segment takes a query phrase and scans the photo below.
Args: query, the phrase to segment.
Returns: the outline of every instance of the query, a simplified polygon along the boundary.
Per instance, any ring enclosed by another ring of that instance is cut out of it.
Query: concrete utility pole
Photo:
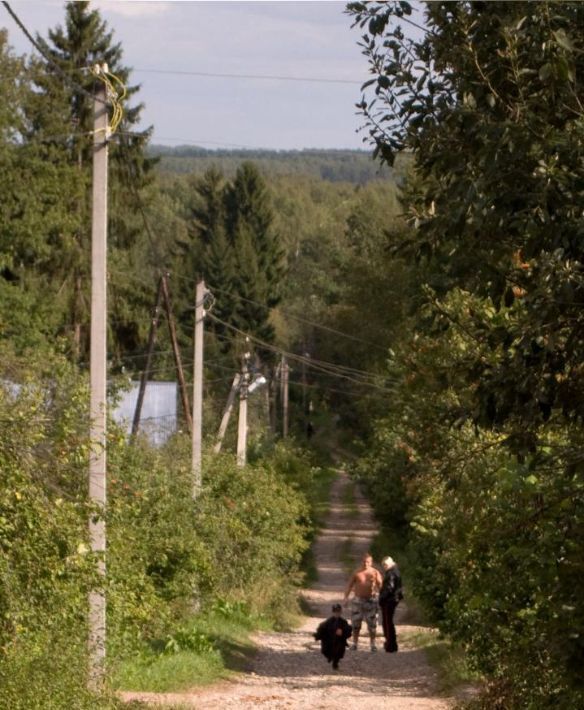
[[[239,391],[239,413],[238,428],[237,451],[237,465],[241,467],[246,465],[247,428],[247,405],[249,378],[248,363],[250,358],[250,354],[247,350],[242,357],[242,370]]]
[[[203,279],[196,284],[195,306],[194,353],[193,391],[192,462],[193,484],[193,497],[196,498],[200,493],[202,481],[201,465],[202,457],[202,430],[203,408],[203,355],[204,319],[205,315],[204,300],[207,291]]]
[[[225,435],[233,407],[236,393],[238,389],[241,377],[240,373],[236,373],[233,380],[230,392],[229,393],[227,402],[223,413],[221,422],[217,437],[217,440],[214,446],[214,452],[218,454],[221,450],[223,439]]]
[[[282,355],[281,370],[282,402],[283,421],[282,424],[282,434],[283,438],[287,438],[288,434],[289,400],[289,389],[288,385],[289,375],[289,368],[286,357]]]
[[[101,580],[100,588],[92,590],[89,595],[89,687],[97,691],[103,684],[105,676],[106,630],[105,563],[106,541],[105,517],[106,495],[106,371],[107,281],[106,263],[107,259],[107,230],[108,148],[109,132],[105,85],[100,84],[95,93],[94,110],[92,235],[90,362],[90,449],[89,472],[89,498],[94,510],[89,519],[90,552],[98,558],[98,569]]]

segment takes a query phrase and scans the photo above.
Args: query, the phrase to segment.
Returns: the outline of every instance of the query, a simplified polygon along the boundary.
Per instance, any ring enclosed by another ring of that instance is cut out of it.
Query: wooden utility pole
[[[237,450],[237,465],[241,467],[246,466],[247,429],[247,405],[249,378],[248,365],[250,353],[246,351],[242,358],[242,370],[239,391],[239,412],[238,427]]]
[[[196,285],[195,302],[194,353],[193,390],[192,463],[193,485],[193,497],[196,498],[200,492],[202,481],[201,463],[202,459],[202,430],[203,408],[203,354],[204,320],[205,314],[204,301],[206,289],[204,281],[200,280]]]
[[[282,434],[283,438],[287,438],[288,434],[289,399],[288,396],[288,392],[289,368],[286,357],[282,356],[281,369],[282,403],[283,422],[282,423]]]
[[[141,411],[151,366],[152,356],[159,319],[162,294],[162,276],[159,280],[156,299],[151,322],[148,343],[146,362],[142,375],[136,405],[131,434],[132,439],[136,436],[140,423]]]
[[[214,452],[218,454],[221,450],[223,438],[224,438],[232,411],[236,393],[238,389],[241,376],[238,372],[234,377],[222,418],[215,445],[214,446]]]
[[[301,375],[302,385],[302,408],[303,424],[306,428],[307,410],[307,390],[306,367],[306,363],[305,359],[308,355],[305,350],[305,347],[303,347],[303,355]]]
[[[273,436],[277,431],[277,393],[276,389],[281,367],[280,362],[272,371],[272,377],[270,378],[269,389],[269,408],[270,428]]]
[[[193,428],[192,423],[190,406],[178,343],[171,302],[167,279],[167,274],[162,275],[162,292],[164,300],[170,334],[181,395],[183,409],[189,432],[192,433]]]
[[[106,498],[106,351],[107,319],[107,226],[108,150],[109,131],[105,84],[100,84],[95,93],[94,108],[92,223],[91,310],[90,345],[90,431],[89,498],[93,508],[89,520],[89,531],[91,552],[98,560],[98,569],[101,581],[100,588],[91,590],[89,598],[89,687],[97,691],[103,684],[105,677],[106,631],[105,563],[106,541],[105,514]]]

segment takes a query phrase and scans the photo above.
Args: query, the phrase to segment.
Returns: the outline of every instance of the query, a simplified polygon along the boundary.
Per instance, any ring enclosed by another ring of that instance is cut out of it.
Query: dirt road
[[[330,511],[325,526],[315,544],[315,559],[318,571],[318,580],[311,589],[302,592],[312,611],[297,630],[289,633],[262,633],[254,637],[259,649],[251,672],[209,689],[197,689],[187,693],[166,694],[132,693],[130,698],[173,707],[197,708],[203,710],[230,708],[245,710],[258,707],[263,710],[289,709],[358,710],[445,710],[453,705],[451,700],[436,695],[436,675],[428,664],[423,651],[409,646],[405,638],[418,628],[404,623],[407,616],[405,604],[400,604],[396,616],[399,650],[397,654],[384,653],[379,639],[377,653],[370,652],[366,633],[358,651],[347,650],[339,671],[333,671],[319,651],[319,645],[312,639],[312,634],[321,620],[330,615],[331,604],[342,601],[343,591],[347,581],[346,565],[348,560],[356,562],[368,548],[376,530],[370,507],[355,488],[352,501],[343,491],[352,484],[342,471],[332,486]]]

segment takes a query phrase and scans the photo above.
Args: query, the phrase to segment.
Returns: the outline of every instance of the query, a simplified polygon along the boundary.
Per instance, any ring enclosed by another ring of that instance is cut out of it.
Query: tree
[[[581,201],[584,172],[584,114],[578,77],[584,68],[582,36],[573,30],[583,25],[584,7],[577,3],[438,2],[426,4],[422,38],[407,37],[406,26],[421,25],[407,2],[348,4],[349,11],[364,32],[361,44],[374,78],[363,88],[374,93],[359,102],[379,158],[391,163],[399,151],[412,152],[414,175],[405,189],[404,204],[411,228],[401,239],[400,252],[422,268],[424,302],[416,312],[415,335],[396,359],[403,378],[398,402],[416,402],[401,419],[404,436],[419,463],[418,506],[411,512],[420,532],[417,549],[425,549],[431,575],[448,569],[448,600],[441,600],[440,623],[468,647],[475,662],[495,683],[493,696],[500,707],[575,707],[583,701],[577,672],[584,656],[581,632],[569,633],[569,626],[581,628],[584,610],[572,591],[575,572],[583,570],[574,553],[583,544],[584,492],[580,423],[584,410],[582,391],[582,313],[577,305],[584,294]],[[513,574],[513,589],[502,592],[496,582]],[[553,549],[566,550],[566,558],[547,561]]]
[[[121,64],[122,50],[120,45],[113,43],[113,34],[102,20],[97,10],[90,10],[88,1],[66,5],[65,24],[49,32],[49,42],[37,37],[46,58],[31,61],[31,69],[38,90],[26,107],[28,126],[25,140],[43,147],[38,150],[53,164],[65,164],[76,171],[76,189],[72,192],[69,203],[73,223],[68,233],[59,232],[49,240],[51,259],[46,265],[53,280],[64,283],[68,301],[66,321],[72,326],[72,351],[76,359],[87,352],[88,281],[89,273],[90,215],[94,78],[89,69],[97,63],[108,65],[110,74],[117,78],[116,86],[124,85],[128,99],[136,94],[138,86],[128,86],[129,70]],[[139,190],[146,185],[152,161],[145,157],[144,150],[150,131],[131,134],[132,127],[138,122],[142,106],[129,107],[124,105],[123,134],[111,149],[109,232],[113,266],[119,258],[124,264],[124,254],[134,246],[140,235],[142,225],[138,218],[141,205]],[[121,339],[125,348],[137,347],[136,338],[128,337],[131,330],[124,326],[112,328],[114,340]],[[111,272],[113,289],[124,286],[127,276],[120,277],[113,268]],[[140,310],[144,306],[140,295],[135,306]]]
[[[185,247],[187,269],[201,272],[210,288],[217,290],[214,310],[215,314],[241,330],[267,340],[273,340],[274,332],[269,322],[270,312],[281,299],[285,269],[285,253],[279,237],[272,227],[274,217],[265,182],[256,167],[250,163],[243,163],[237,171],[233,182],[226,182],[218,169],[212,168],[194,183],[194,204],[191,210],[191,223],[190,238]]]
[[[31,73],[23,58],[16,57],[7,43],[7,35],[3,30],[0,34],[0,92],[3,98],[0,114],[0,276],[2,337],[11,339],[22,349],[32,346],[45,346],[58,329],[61,315],[58,307],[51,307],[46,280],[41,273],[51,257],[51,239],[58,233],[69,234],[73,223],[68,209],[78,188],[73,171],[56,158],[62,154],[62,146],[56,144],[50,152],[45,146],[28,141],[29,122],[26,109],[36,100]]]

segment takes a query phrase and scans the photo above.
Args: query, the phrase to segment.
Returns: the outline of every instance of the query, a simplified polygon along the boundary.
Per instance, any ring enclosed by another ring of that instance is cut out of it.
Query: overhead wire
[[[380,377],[374,373],[372,373],[347,366],[320,360],[296,354],[287,353],[296,359],[312,363],[316,366],[334,367],[340,370],[369,378],[376,378]],[[267,349],[271,352],[276,352],[280,354],[285,354],[285,351],[274,345],[257,339],[257,343],[263,343],[262,349]],[[223,341],[232,342],[236,342],[232,337],[213,331],[213,336]],[[244,334],[244,331],[239,331],[240,335]],[[256,337],[247,335],[251,339]]]
[[[317,83],[357,85],[361,85],[363,82],[350,79],[343,79],[319,77],[307,77],[284,75],[272,75],[250,74],[209,72],[185,70],[155,69],[133,68],[134,72],[170,75],[191,76],[214,78],[244,79],[253,80],[283,81],[309,83]]]
[[[373,377],[372,373],[360,372],[355,369],[305,358],[282,350],[251,336],[256,343],[267,349],[277,353],[284,354],[291,359],[299,361],[325,374],[341,377],[359,384],[383,389],[372,383],[350,377],[346,372],[358,373],[367,377]],[[93,73],[99,80],[103,81],[109,91],[109,102],[100,102],[113,107],[113,112],[110,129],[112,133],[116,131],[122,121],[123,113],[121,106],[121,102],[126,93],[126,88],[119,78],[112,74],[104,68],[99,69],[93,68]],[[43,49],[30,33],[7,2],[3,0],[3,4],[11,16],[33,46],[50,65],[73,87],[95,101],[94,95],[72,79]],[[289,81],[304,81],[334,83],[357,83],[345,80],[284,76],[230,74],[187,72],[191,74],[230,78],[241,78]],[[359,341],[377,347],[381,346],[363,340],[329,327],[296,317],[297,320],[350,339]],[[156,241],[152,235],[142,202],[136,189],[135,193],[146,230],[154,247]],[[225,291],[228,295],[268,308],[268,306]],[[247,337],[245,333],[209,314],[217,321]],[[122,91],[119,95],[114,86],[114,82],[122,86]],[[223,289],[214,289],[221,292]]]
[[[372,342],[319,323],[295,315],[286,310],[279,308],[279,312],[292,319],[332,333],[360,343],[374,347],[387,352],[387,348]],[[268,305],[242,296],[220,288],[212,284],[207,284],[208,288],[219,293],[221,293],[245,302],[262,307],[269,311],[272,309]],[[192,283],[197,283],[194,279],[176,274],[177,279],[188,281]]]
[[[123,118],[123,113],[122,102],[127,94],[126,86],[119,78],[109,71],[106,65],[93,65],[90,69],[93,76],[104,84],[108,98],[112,107],[112,115],[110,119],[109,131],[107,137],[108,138],[116,132]],[[121,88],[120,93],[116,90],[114,83],[118,84]]]
[[[375,347],[387,353],[387,348],[344,332],[316,322],[292,314],[282,309],[279,309],[281,313],[290,318],[310,325],[314,327],[369,346]],[[210,284],[206,284],[211,291],[224,294],[242,301],[257,305],[270,311],[270,307],[257,301],[233,293]],[[168,271],[169,275],[181,281],[185,281],[194,285],[198,282],[194,279]],[[151,284],[148,284],[139,277],[135,275],[130,275],[135,281],[148,288],[152,288]],[[124,275],[123,272],[113,269],[113,271],[121,275]],[[366,371],[358,371],[364,373]]]
[[[209,318],[234,331],[260,346],[264,349],[286,357],[291,360],[297,361],[316,371],[350,381],[363,386],[370,387],[390,394],[394,394],[392,390],[376,385],[371,382],[363,380],[358,380],[339,370],[334,363],[326,363],[301,356],[284,350],[268,343],[224,321],[213,314],[207,314]],[[372,373],[366,373],[368,376]]]
[[[104,105],[108,105],[108,102],[103,102],[101,99],[97,98],[90,92],[71,78],[68,74],[50,55],[50,50],[47,51],[48,48],[42,48],[38,42],[34,38],[6,0],[2,0],[2,3],[12,18],[32,45],[37,51],[57,72],[68,84],[92,100],[96,100]]]
[[[302,355],[287,353],[296,359],[317,365],[332,367],[340,370],[370,379],[378,379],[381,375],[349,366],[333,363]],[[253,339],[256,336],[251,336],[229,324],[222,320],[222,324],[230,328],[237,330],[239,334]],[[282,349],[275,345],[260,341],[271,351],[275,351],[285,353]],[[231,339],[219,333],[213,332],[214,336],[224,340]],[[219,320],[217,317],[215,320]]]

